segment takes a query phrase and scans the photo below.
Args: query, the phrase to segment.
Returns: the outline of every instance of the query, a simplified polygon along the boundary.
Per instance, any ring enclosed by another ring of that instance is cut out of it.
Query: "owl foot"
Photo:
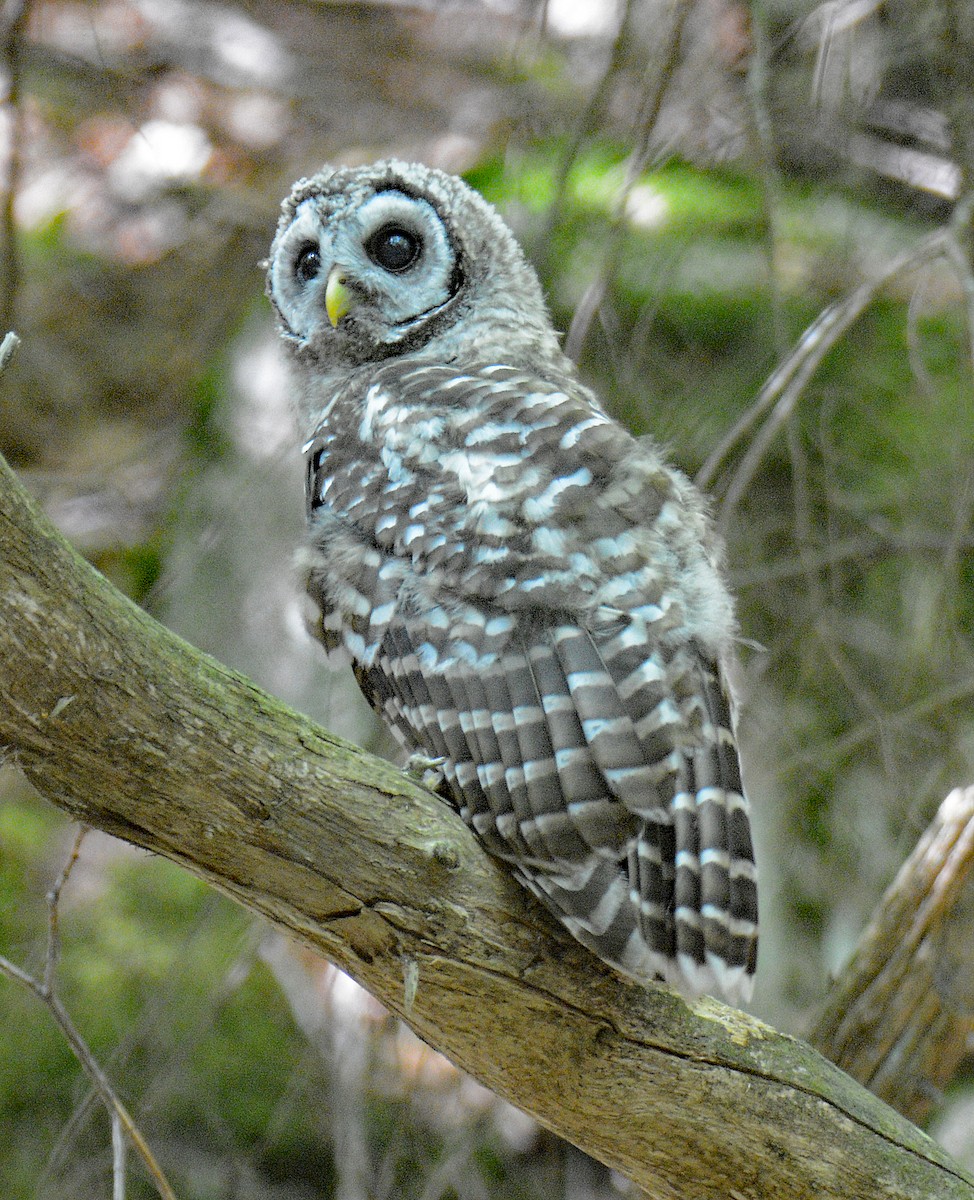
[[[447,761],[445,756],[431,757],[421,752],[414,752],[409,757],[403,769],[403,773],[411,780],[431,791],[436,792],[444,781],[442,766]]]

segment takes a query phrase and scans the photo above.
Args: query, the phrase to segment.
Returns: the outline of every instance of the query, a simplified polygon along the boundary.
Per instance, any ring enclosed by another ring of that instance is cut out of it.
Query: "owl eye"
[[[301,283],[306,284],[319,274],[322,264],[320,252],[317,246],[308,245],[301,250],[297,257],[294,270],[296,276]]]
[[[381,228],[369,237],[365,244],[366,253],[372,262],[390,272],[397,273],[404,271],[416,261],[422,249],[422,242],[415,233],[396,225],[388,225]]]

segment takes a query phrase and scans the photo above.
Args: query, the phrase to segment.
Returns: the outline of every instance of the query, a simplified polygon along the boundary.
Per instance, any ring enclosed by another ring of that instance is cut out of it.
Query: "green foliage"
[[[165,572],[167,547],[164,535],[159,530],[146,542],[123,547],[114,553],[99,556],[97,563],[99,569],[108,576],[117,587],[138,603],[144,602]]]
[[[230,443],[219,416],[221,404],[225,403],[227,364],[222,354],[218,361],[211,363],[195,380],[190,392],[191,400],[189,419],[184,431],[184,438],[189,451],[197,461],[194,465],[198,468],[218,461],[230,451]]]

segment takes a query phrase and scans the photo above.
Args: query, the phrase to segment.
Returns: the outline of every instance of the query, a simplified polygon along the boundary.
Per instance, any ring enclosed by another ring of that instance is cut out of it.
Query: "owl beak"
[[[328,276],[325,293],[325,307],[331,325],[336,328],[339,322],[357,304],[357,298],[353,291],[347,286],[347,277],[342,267],[333,266]]]

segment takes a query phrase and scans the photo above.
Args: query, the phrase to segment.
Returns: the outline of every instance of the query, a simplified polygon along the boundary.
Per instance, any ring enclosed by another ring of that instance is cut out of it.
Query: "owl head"
[[[285,202],[269,257],[267,289],[285,342],[300,362],[323,369],[344,369],[405,355],[444,362],[495,361],[537,367],[548,361],[563,361],[536,275],[498,213],[462,180],[424,165],[389,160],[358,168],[324,168],[314,176],[297,182]]]

